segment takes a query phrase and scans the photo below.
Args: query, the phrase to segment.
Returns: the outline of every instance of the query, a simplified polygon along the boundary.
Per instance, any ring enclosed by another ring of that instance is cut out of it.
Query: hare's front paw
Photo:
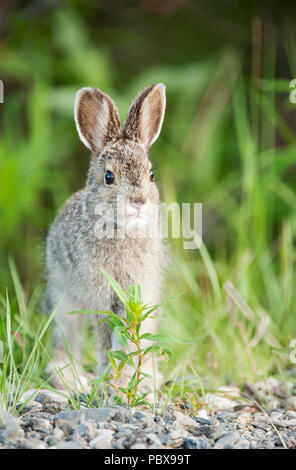
[[[67,390],[73,392],[79,393],[83,392],[86,393],[91,391],[91,385],[88,377],[81,366],[75,362],[70,360],[69,356],[65,353],[54,357],[50,363],[46,366],[45,372],[49,377],[49,382],[54,388],[62,390]]]

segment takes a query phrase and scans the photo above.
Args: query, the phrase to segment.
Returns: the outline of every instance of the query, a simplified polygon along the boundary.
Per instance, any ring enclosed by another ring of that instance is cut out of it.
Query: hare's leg
[[[107,350],[111,349],[111,332],[107,324],[101,321],[104,317],[101,315],[88,315],[88,319],[92,325],[95,335],[95,345],[97,361],[97,370],[96,368],[97,377],[100,377],[102,373],[109,363],[108,357],[106,353]],[[94,311],[110,311],[111,307],[110,303],[107,298],[99,293],[90,303],[87,308]]]
[[[53,339],[54,354],[58,354],[61,351],[65,351],[66,347],[65,342],[69,346],[69,350],[77,361],[81,363],[82,355],[82,315],[78,314],[69,315],[69,312],[77,310],[77,306],[66,297],[58,308],[55,320]]]
[[[109,328],[106,323],[98,324],[99,318],[96,321],[96,327],[95,327],[97,335],[96,342],[97,367],[97,375],[99,378],[109,363],[109,360],[106,351],[111,348],[111,333]]]
[[[82,315],[77,314],[69,315],[69,312],[80,309],[77,304],[70,296],[56,290],[46,295],[46,299],[49,313],[55,309],[57,309],[54,320],[53,347],[53,355],[51,363],[46,367],[46,373],[50,375],[50,383],[55,387],[61,389],[65,389],[69,388],[76,391],[84,390],[87,385],[87,378],[80,365],[82,354]],[[67,351],[67,346],[71,354],[71,358]]]

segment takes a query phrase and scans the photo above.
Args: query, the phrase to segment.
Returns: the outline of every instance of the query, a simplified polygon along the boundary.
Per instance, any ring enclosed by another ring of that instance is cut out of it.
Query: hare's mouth
[[[146,203],[144,204],[128,204],[127,203],[125,213],[126,211],[126,217],[129,218],[145,218],[146,220],[148,208],[148,204]]]

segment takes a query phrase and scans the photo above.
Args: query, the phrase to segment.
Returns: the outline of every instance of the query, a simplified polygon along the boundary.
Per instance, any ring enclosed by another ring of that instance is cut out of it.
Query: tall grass
[[[5,410],[15,413],[22,410],[25,405],[37,395],[38,391],[41,387],[46,385],[47,380],[42,377],[42,372],[48,359],[47,347],[47,335],[49,326],[55,314],[53,311],[49,318],[36,314],[36,304],[37,296],[33,296],[28,303],[20,283],[14,263],[10,261],[10,266],[16,298],[11,303],[7,292],[5,297],[0,297],[0,335],[3,345],[3,357],[1,357],[0,382],[0,413]],[[21,396],[33,386],[36,390],[28,395],[26,399],[20,402]]]

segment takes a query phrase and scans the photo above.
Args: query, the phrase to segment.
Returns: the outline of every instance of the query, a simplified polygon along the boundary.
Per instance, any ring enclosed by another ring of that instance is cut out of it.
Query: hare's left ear
[[[121,136],[121,128],[119,114],[114,103],[108,95],[96,88],[82,88],[76,93],[74,109],[74,116],[77,129],[79,136],[82,141],[94,154],[98,154],[108,142],[118,138]]]
[[[165,110],[166,99],[165,92],[165,85],[161,83],[146,88],[140,93],[131,106],[123,130],[123,137],[126,139],[132,139],[141,142],[147,150],[156,140],[160,132],[162,126]]]

